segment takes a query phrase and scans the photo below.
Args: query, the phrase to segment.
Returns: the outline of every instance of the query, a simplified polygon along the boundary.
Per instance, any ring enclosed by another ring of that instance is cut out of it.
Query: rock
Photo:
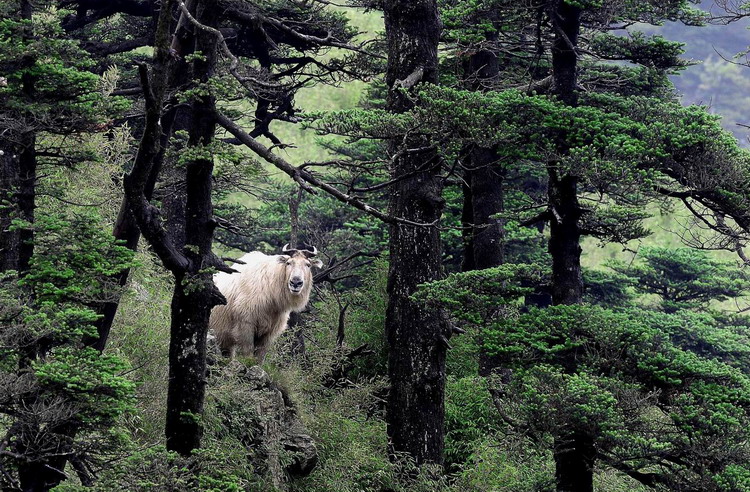
[[[284,442],[284,448],[295,456],[295,460],[286,467],[286,471],[292,478],[301,478],[309,475],[315,467],[318,461],[318,456],[314,441],[309,435],[300,433],[298,434],[288,434]]]
[[[313,440],[300,420],[294,404],[285,390],[274,382],[270,376],[259,366],[246,367],[237,361],[233,361],[217,371],[216,365],[212,370],[212,377],[223,383],[229,378],[236,378],[238,385],[234,385],[221,401],[217,401],[217,408],[227,432],[239,438],[248,448],[248,458],[258,472],[268,474],[276,488],[284,490],[289,479],[305,477],[310,474],[317,464],[318,458],[317,449]]]

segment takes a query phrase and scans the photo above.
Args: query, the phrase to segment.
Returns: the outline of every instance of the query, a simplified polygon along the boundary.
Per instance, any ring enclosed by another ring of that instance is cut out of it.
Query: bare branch
[[[279,156],[275,155],[265,146],[253,138],[233,121],[221,113],[216,113],[218,123],[254,152],[265,160],[284,172],[307,191],[313,193],[311,185],[326,192],[335,198],[390,224],[397,223],[422,227],[432,227],[437,225],[437,221],[429,223],[421,223],[408,220],[403,218],[391,216],[365,203],[358,198],[345,193],[331,185],[320,180],[311,173],[303,169],[296,167]]]
[[[224,36],[221,31],[212,27],[204,25],[194,18],[185,4],[184,0],[178,0],[178,5],[181,10],[183,15],[188,21],[199,29],[212,34],[217,37],[219,47],[222,53],[230,62],[229,71],[233,76],[237,80],[247,88],[254,90],[245,84],[249,82],[268,89],[278,89],[281,85],[274,83],[265,81],[258,78],[240,74],[238,70],[240,63],[238,58],[229,49]]]
[[[159,151],[161,132],[161,94],[154,94],[150,81],[150,75],[146,64],[139,64],[139,72],[143,88],[146,105],[146,123],[132,171],[123,178],[123,184],[128,201],[140,229],[162,261],[166,268],[174,272],[186,270],[190,261],[180,252],[176,248],[164,228],[159,210],[146,199],[144,191],[154,160]]]

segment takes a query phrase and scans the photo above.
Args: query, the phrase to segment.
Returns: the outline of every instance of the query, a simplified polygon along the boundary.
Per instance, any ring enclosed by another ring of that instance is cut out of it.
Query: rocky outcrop
[[[215,394],[217,416],[220,422],[220,432],[231,435],[238,439],[247,447],[248,457],[258,473],[266,474],[278,489],[284,490],[288,480],[308,476],[317,464],[318,455],[315,443],[300,420],[295,406],[284,389],[275,383],[260,366],[247,367],[235,361],[221,368],[214,367],[212,377],[220,387]]]
[[[258,429],[260,432],[258,441],[265,452],[268,470],[273,478],[276,486],[286,475],[292,478],[308,476],[317,463],[317,450],[313,441],[300,421],[293,403],[282,389],[272,381],[268,374],[259,366],[253,366],[246,369],[242,377],[257,396],[256,409],[260,417]]]

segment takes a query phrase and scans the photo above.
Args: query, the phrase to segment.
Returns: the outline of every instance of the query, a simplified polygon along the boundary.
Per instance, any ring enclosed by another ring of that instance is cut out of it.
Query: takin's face
[[[319,260],[314,260],[308,259],[303,253],[296,253],[291,256],[282,255],[279,261],[285,265],[286,271],[287,286],[292,295],[301,295],[312,282],[312,277],[311,268],[314,266],[320,268],[323,263]]]

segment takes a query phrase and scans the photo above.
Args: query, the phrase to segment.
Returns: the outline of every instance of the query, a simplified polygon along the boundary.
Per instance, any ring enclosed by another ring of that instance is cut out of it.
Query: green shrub
[[[461,467],[469,458],[476,447],[488,442],[494,441],[498,436],[501,424],[497,411],[494,407],[487,383],[484,378],[477,376],[471,376],[458,379],[449,375],[446,385],[445,420],[446,437],[445,444],[445,453],[446,467],[450,470]]]
[[[197,491],[208,492],[273,491],[273,487],[265,483],[247,467],[240,466],[244,462],[243,450],[224,446],[210,446],[197,450],[189,457],[183,457],[174,452],[167,451],[162,445],[140,449],[133,449],[129,456],[116,462],[101,475],[93,487],[86,487],[66,482],[55,488],[54,492],[85,492],[126,491],[130,492],[151,491]]]
[[[365,343],[376,353],[366,358],[361,358],[355,362],[355,366],[351,377],[360,378],[387,375],[387,350],[385,336],[385,322],[388,299],[386,290],[388,273],[388,266],[387,259],[381,258],[374,262],[363,277],[363,285],[352,291],[349,298],[351,302],[347,315],[347,344],[351,347],[357,347]]]
[[[524,442],[517,436],[509,436],[505,442],[487,442],[479,443],[468,461],[457,475],[453,486],[454,490],[465,492],[545,492],[554,490],[554,463],[550,455],[536,453],[528,442]],[[513,444],[517,446],[514,450]]]

